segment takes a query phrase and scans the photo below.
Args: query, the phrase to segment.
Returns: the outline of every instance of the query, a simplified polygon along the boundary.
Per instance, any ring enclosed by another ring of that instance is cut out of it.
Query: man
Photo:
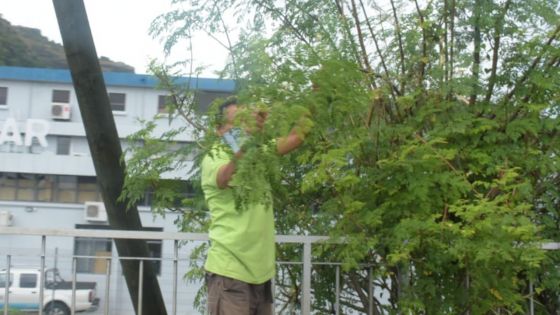
[[[254,203],[246,205],[240,210],[236,209],[235,200],[231,185],[236,169],[236,161],[243,158],[243,151],[237,137],[238,129],[234,127],[234,121],[239,109],[236,99],[232,99],[220,105],[219,112],[223,119],[217,130],[217,134],[222,137],[223,143],[214,147],[211,153],[204,157],[201,167],[202,171],[201,182],[211,216],[209,235],[211,242],[205,266],[207,273],[208,297],[208,310],[211,315],[263,315],[272,314],[272,305],[271,280],[275,274],[275,240],[273,208],[271,202]],[[278,154],[283,155],[292,151],[303,143],[302,135],[294,129],[288,136],[276,140],[275,147]],[[267,115],[263,112],[256,112],[252,114],[256,121],[252,128],[245,130],[250,133],[257,132],[263,128]]]

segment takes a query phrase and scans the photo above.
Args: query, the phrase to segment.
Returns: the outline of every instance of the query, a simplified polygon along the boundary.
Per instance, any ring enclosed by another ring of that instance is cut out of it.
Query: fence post
[[[335,315],[339,315],[340,313],[340,266],[338,265],[336,265],[336,269],[335,276],[336,277],[335,284]]]
[[[533,282],[531,279],[529,283],[530,295],[530,315],[534,315],[534,289]]]
[[[74,255],[72,263],[72,286],[71,305],[71,315],[75,315],[76,297],[76,293],[77,283],[76,285],[77,279],[77,259]]]
[[[371,266],[369,266],[368,271],[368,315],[373,315],[373,267]]]
[[[311,243],[309,240],[305,240],[303,246],[304,246],[303,251],[303,270],[302,293],[302,315],[311,315]]]
[[[106,283],[105,288],[104,315],[109,315],[109,304],[110,292],[110,288],[111,270],[112,258],[107,258],[106,261]]]
[[[38,314],[43,315],[43,307],[44,295],[45,273],[45,267],[46,245],[46,235],[42,235],[41,256],[41,263],[39,291],[39,310]]]
[[[173,287],[172,308],[172,315],[176,315],[177,313],[177,293],[178,283],[177,279],[178,275],[178,240],[174,240],[174,252],[173,273]],[[163,265],[163,261],[161,264]]]
[[[8,315],[9,295],[9,288],[11,285],[11,278],[10,274],[11,270],[11,256],[7,254],[7,266],[5,287],[4,306],[4,315]]]
[[[139,281],[138,292],[138,315],[142,315],[143,297],[143,291],[144,271],[144,260],[140,260],[139,265]]]

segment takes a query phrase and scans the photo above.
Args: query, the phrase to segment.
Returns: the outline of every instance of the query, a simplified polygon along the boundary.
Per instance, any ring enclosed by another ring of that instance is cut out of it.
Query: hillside
[[[0,65],[9,66],[37,67],[48,68],[67,68],[63,46],[50,40],[41,34],[41,30],[20,26],[15,26],[0,16]],[[102,56],[99,61],[103,71],[128,72],[134,72],[134,68],[122,62],[116,62]]]

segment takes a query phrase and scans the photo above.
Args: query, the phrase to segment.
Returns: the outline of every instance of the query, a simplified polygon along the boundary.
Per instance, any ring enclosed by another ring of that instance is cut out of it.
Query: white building
[[[101,199],[76,97],[68,70],[9,67],[0,67],[0,225],[27,228],[106,229],[108,225],[102,214],[85,216],[85,202],[97,202]],[[151,119],[159,112],[165,112],[163,102],[166,92],[156,89],[156,80],[152,76],[127,73],[105,73],[104,77],[121,143],[125,149],[124,138],[139,129],[138,118]],[[71,255],[117,256],[116,249],[110,240],[94,238],[66,238],[50,238],[47,242],[47,265],[51,267],[56,264],[67,279],[71,276]],[[38,237],[1,236],[0,244],[0,269],[7,267],[3,257],[12,254],[12,265],[39,266],[41,241]],[[227,96],[233,92],[234,82],[229,80],[207,79],[198,78],[190,81],[191,87],[197,90],[201,107],[206,108],[214,98]],[[117,262],[113,260],[110,296],[110,314],[133,314],[129,296]],[[98,281],[98,295],[102,300],[99,315],[103,309],[105,260],[88,260],[80,259],[77,266],[79,281]],[[173,214],[165,218],[155,217],[151,214],[148,195],[139,209],[143,226],[150,230],[163,231],[177,231]],[[195,314],[191,307],[197,286],[188,286],[180,280],[178,314]],[[165,262],[159,267],[160,284],[166,303],[170,305],[171,281],[170,265]],[[149,247],[155,257],[173,257],[173,244],[164,242],[152,242]],[[167,117],[163,115],[158,121],[159,130],[170,128]],[[184,142],[192,140],[189,135],[184,135]],[[184,272],[186,267],[185,263],[179,268]]]

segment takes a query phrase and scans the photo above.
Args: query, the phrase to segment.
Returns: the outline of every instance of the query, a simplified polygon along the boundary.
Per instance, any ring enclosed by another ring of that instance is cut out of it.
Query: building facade
[[[28,228],[104,229],[108,227],[80,113],[69,70],[11,67],[0,67],[0,227],[5,226]],[[156,117],[158,133],[186,122],[177,119],[169,124],[165,104],[166,91],[157,89],[157,81],[153,76],[114,72],[104,74],[113,114],[123,149],[127,146],[126,137],[140,129],[139,119],[149,120]],[[117,255],[111,240],[99,238],[57,238],[47,241],[47,265],[59,267],[63,276],[71,277],[71,255],[98,256]],[[0,257],[12,255],[12,266],[38,267],[41,242],[38,238],[9,236],[0,238]],[[181,78],[195,90],[199,106],[203,111],[214,99],[226,97],[234,91],[234,82],[229,80]],[[111,276],[110,314],[133,314],[126,286],[119,271],[120,265],[114,260],[114,271]],[[150,231],[177,231],[174,221],[178,215],[170,214],[163,217],[154,217],[150,210],[150,199],[148,193],[143,204],[138,206],[143,226]],[[78,280],[98,281],[98,296],[104,297],[103,286],[105,271],[104,259],[79,259],[77,263]],[[198,285],[179,285],[179,314],[193,314],[192,301]],[[171,294],[169,263],[157,263],[160,283],[164,296]],[[173,245],[155,241],[148,244],[153,257],[173,257]],[[194,139],[188,132],[180,137],[180,144],[187,145]],[[177,172],[166,176],[187,180],[186,175]],[[0,261],[0,268],[6,268],[6,262]],[[181,251],[189,251],[187,246]]]

